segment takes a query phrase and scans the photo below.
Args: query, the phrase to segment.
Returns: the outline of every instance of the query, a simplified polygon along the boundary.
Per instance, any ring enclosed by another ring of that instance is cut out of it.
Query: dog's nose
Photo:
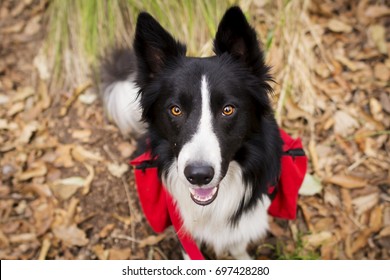
[[[214,168],[210,166],[206,165],[187,165],[184,170],[184,174],[189,182],[194,185],[205,185],[209,183],[210,183],[214,176]]]

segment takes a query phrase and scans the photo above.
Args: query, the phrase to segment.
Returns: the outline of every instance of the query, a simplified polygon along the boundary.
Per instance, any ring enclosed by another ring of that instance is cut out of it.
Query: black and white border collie
[[[214,42],[215,57],[198,58],[186,56],[186,46],[175,40],[149,13],[141,13],[138,18],[134,42],[134,53],[130,50],[117,50],[105,61],[103,69],[103,96],[106,112],[125,135],[131,133],[137,137],[143,136],[153,156],[157,157],[159,176],[176,203],[186,229],[196,241],[213,247],[217,256],[227,251],[240,260],[249,258],[246,248],[248,243],[263,237],[268,227],[267,210],[270,204],[267,187],[276,183],[279,176],[282,151],[282,142],[270,102],[269,95],[271,90],[269,68],[265,63],[254,29],[250,26],[240,8],[232,7],[226,12],[219,25]]]

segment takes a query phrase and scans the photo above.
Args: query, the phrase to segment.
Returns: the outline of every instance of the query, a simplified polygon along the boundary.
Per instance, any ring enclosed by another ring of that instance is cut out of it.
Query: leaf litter
[[[269,9],[270,13],[256,13],[253,20],[262,39],[273,28],[275,37],[269,47],[267,60],[275,66],[275,106],[279,123],[289,133],[302,138],[309,161],[309,173],[301,191],[296,221],[288,222],[276,219],[270,220],[270,233],[261,245],[254,244],[255,258],[281,258],[275,248],[282,242],[284,256],[304,258],[313,254],[324,259],[390,259],[390,132],[390,89],[389,26],[386,22],[390,8],[372,1],[361,1],[348,5],[343,1],[312,1],[304,8],[298,0],[281,9],[276,1],[261,5],[255,1],[251,4],[254,10]],[[36,47],[41,42],[43,10],[36,1],[22,1],[16,6],[5,1],[0,5],[1,17],[0,34],[6,34],[0,44],[0,51],[6,59],[0,61],[0,255],[1,259],[138,259],[181,258],[178,242],[171,234],[155,235],[147,224],[137,199],[132,172],[127,164],[136,144],[123,138],[115,128],[105,122],[102,109],[90,81],[85,81],[68,90],[49,87],[50,72],[45,55]],[[286,18],[286,26],[277,22],[277,18]],[[26,5],[31,6],[37,9],[25,9]]]

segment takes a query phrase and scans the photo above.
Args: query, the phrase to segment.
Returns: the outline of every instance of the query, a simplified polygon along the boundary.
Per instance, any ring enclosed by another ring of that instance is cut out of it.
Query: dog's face
[[[262,53],[259,48],[254,30],[250,27],[240,9],[235,7],[227,11],[219,26],[214,45],[216,56],[207,58],[194,58],[185,56],[185,46],[177,42],[148,14],[142,13],[138,19],[134,46],[137,58],[138,72],[137,82],[141,89],[141,103],[144,118],[149,124],[153,150],[166,165],[161,168],[168,168],[174,161],[183,185],[189,189],[189,194],[195,203],[202,205],[208,205],[216,198],[220,181],[224,178],[231,161],[236,160],[250,135],[259,130],[260,120],[271,113],[267,92],[270,88],[267,83],[269,69],[264,65]]]

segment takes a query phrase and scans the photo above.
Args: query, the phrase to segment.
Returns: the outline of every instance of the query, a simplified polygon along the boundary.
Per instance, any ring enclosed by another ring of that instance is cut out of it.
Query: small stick
[[[76,100],[78,97],[79,96],[89,88],[92,86],[92,82],[90,81],[89,81],[84,84],[75,88],[71,97],[66,101],[64,105],[60,110],[59,116],[62,117],[63,117],[67,114],[70,107]]]
[[[45,260],[48,252],[51,246],[51,242],[49,238],[45,237],[42,243],[42,245],[41,250],[39,255],[38,260]]]

